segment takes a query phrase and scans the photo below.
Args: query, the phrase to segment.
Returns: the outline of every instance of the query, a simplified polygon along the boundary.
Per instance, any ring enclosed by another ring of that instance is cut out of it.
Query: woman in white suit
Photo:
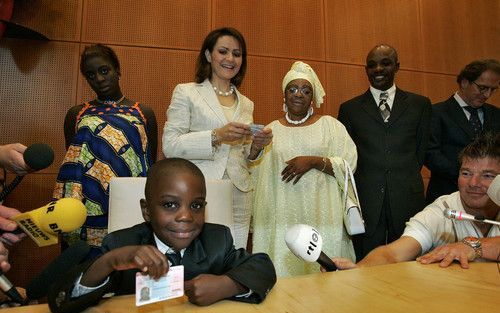
[[[233,184],[233,213],[236,248],[246,248],[249,229],[252,203],[252,185],[247,161],[255,159],[272,138],[271,129],[265,129],[252,135],[250,125],[253,121],[254,103],[237,90],[245,75],[247,60],[246,44],[242,35],[234,28],[220,28],[209,33],[203,43],[197,60],[195,82],[177,85],[173,92],[171,103],[167,111],[167,121],[164,127],[162,151],[166,157],[180,157],[190,160],[200,168],[207,179],[230,179]]]

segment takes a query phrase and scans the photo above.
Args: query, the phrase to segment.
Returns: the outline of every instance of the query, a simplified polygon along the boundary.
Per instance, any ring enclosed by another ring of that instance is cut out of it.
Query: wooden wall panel
[[[0,78],[0,89],[2,110],[9,113],[0,115],[0,123],[2,127],[2,142],[22,142],[27,145],[37,142],[42,142],[51,145],[55,153],[55,160],[52,166],[42,172],[56,173],[65,153],[63,134],[63,121],[67,110],[74,102],[76,91],[76,80],[78,68],[78,45],[64,42],[42,42],[8,39],[3,38],[0,47],[0,67],[2,71]]]
[[[225,26],[231,26],[240,30],[245,37],[249,54],[255,55],[281,57],[293,59],[318,60],[324,61],[324,28],[323,19],[324,13],[322,5],[323,1],[317,0],[302,0],[245,1],[233,0],[213,0],[213,28]]]
[[[210,1],[190,0],[144,0],[140,1],[132,0],[123,0],[118,2],[97,0],[86,0],[84,4],[83,19],[82,42],[98,42],[111,44],[132,45],[189,49],[199,49],[206,33],[210,30]]]
[[[422,54],[418,0],[381,0],[377,1],[363,0],[344,0],[342,1],[325,1],[326,45],[326,59],[330,62],[351,63],[364,65],[368,51],[376,45],[382,43],[386,43],[395,47],[398,51],[403,68],[418,69],[422,68]]]
[[[66,0],[62,1],[46,0],[16,0],[11,21],[22,25],[28,27],[41,33],[51,40],[63,40],[78,41],[80,38],[80,33],[82,6],[83,0]]]
[[[337,64],[327,64],[327,80],[328,84],[327,95],[330,104],[326,113],[327,113],[337,118],[340,104],[348,100],[365,92],[369,87],[369,83],[365,73],[364,66]]]
[[[443,0],[439,1],[427,0],[420,0],[421,4],[422,28],[422,43],[424,67],[425,70],[447,73],[455,75],[468,63],[475,59],[484,58],[500,58],[500,1],[482,0],[478,1],[462,0]]]
[[[395,82],[398,87],[406,91],[426,96],[424,85],[424,80],[425,74],[420,72],[411,71],[403,70],[399,70],[396,75]]]
[[[452,75],[439,74],[435,74],[427,73],[424,77],[424,86],[425,94],[431,99],[432,103],[435,103],[444,101],[447,99],[457,91],[458,85],[456,82],[456,76]]]

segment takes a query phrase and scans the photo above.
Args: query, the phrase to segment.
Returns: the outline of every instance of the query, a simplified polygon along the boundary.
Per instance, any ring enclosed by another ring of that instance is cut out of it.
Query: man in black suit
[[[118,295],[135,293],[135,273],[142,272],[156,279],[164,275],[171,266],[182,264],[184,268],[184,288],[190,302],[200,305],[208,305],[222,299],[228,299],[256,303],[262,302],[276,281],[276,275],[274,267],[268,256],[262,253],[250,255],[243,249],[235,250],[229,229],[225,226],[204,222],[205,202],[205,181],[202,173],[192,162],[178,158],[167,158],[155,163],[149,170],[145,190],[146,200],[141,200],[142,213],[146,222],[127,229],[114,232],[105,237],[102,248],[103,254],[95,260],[78,266],[62,280],[52,286],[48,296],[49,306],[53,312],[79,312],[101,300],[103,295],[110,292]]]
[[[345,126],[358,149],[358,161],[355,176],[359,194],[361,207],[366,224],[366,233],[352,237],[357,259],[361,259],[369,252],[376,247],[393,241],[399,238],[403,232],[406,221],[424,207],[424,187],[420,171],[423,164],[428,141],[431,110],[431,104],[428,98],[398,89],[393,82],[399,67],[397,52],[393,47],[384,44],[374,47],[367,56],[365,70],[371,85],[365,93],[342,104],[340,108],[338,118]]]
[[[433,105],[433,112],[431,126],[431,135],[425,163],[432,173],[427,190],[426,197],[427,203],[431,203],[438,197],[458,190],[457,182],[459,170],[458,154],[466,146],[479,134],[485,132],[499,133],[500,129],[500,109],[485,102],[499,88],[500,80],[500,64],[498,60],[476,60],[466,66],[457,77],[458,91],[447,100]]]

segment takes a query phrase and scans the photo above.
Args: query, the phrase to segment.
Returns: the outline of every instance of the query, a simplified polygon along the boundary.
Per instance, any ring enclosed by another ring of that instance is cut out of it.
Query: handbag
[[[359,197],[357,191],[355,182],[351,168],[346,160],[344,160],[345,168],[344,198],[344,212],[343,216],[345,228],[350,236],[365,233],[365,226],[360,207]],[[355,199],[350,195],[349,191],[350,187],[352,189],[352,193]]]

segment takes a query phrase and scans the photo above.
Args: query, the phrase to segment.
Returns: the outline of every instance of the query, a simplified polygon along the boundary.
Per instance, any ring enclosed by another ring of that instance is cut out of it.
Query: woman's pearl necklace
[[[307,113],[305,117],[300,120],[296,121],[291,119],[289,116],[288,111],[285,115],[285,117],[288,123],[295,125],[299,125],[302,124],[308,120],[313,114],[313,109],[311,106]]]
[[[220,90],[215,86],[213,86],[214,91],[218,94],[218,95],[227,97],[228,96],[232,95],[234,93],[235,89],[234,85],[230,85],[230,90],[226,92],[224,92]]]
[[[124,94],[121,98],[115,101],[116,100],[101,100],[97,98],[94,100],[100,104],[105,105],[116,105],[122,102],[125,98]]]

